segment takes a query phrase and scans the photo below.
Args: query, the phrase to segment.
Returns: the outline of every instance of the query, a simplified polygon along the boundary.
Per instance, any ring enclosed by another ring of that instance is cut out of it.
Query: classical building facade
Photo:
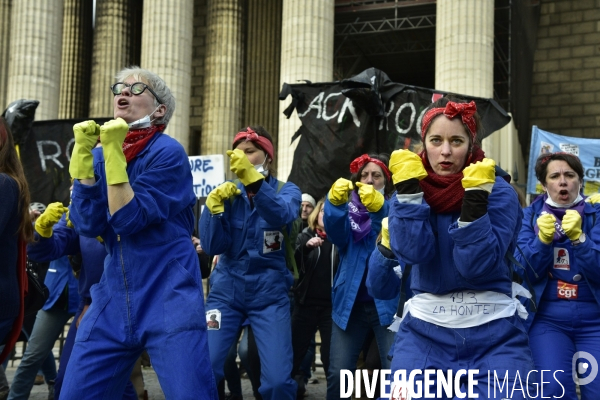
[[[282,84],[305,80],[325,82],[349,77],[370,66],[381,69],[397,82],[495,99],[513,115],[513,123],[484,140],[484,149],[506,169],[524,179],[531,124],[560,134],[600,138],[600,0],[383,0],[361,1],[337,0],[79,0],[0,0],[0,105],[22,98],[40,100],[36,120],[107,117],[112,115],[110,86],[118,69],[136,64],[160,74],[173,91],[177,102],[176,111],[167,131],[184,145],[189,154],[223,154],[229,147],[234,133],[244,125],[263,124],[277,141],[279,178],[288,177],[294,152],[289,140],[300,124],[297,117],[286,119],[281,112],[288,104],[277,99]]]

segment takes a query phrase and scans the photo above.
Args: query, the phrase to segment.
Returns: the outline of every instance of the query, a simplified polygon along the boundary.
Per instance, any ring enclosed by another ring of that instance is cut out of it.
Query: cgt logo
[[[596,377],[598,373],[598,363],[594,356],[587,352],[583,351],[580,351],[575,353],[572,359],[572,377],[575,383],[577,383],[581,386],[586,385],[593,381]],[[584,359],[586,361],[577,361],[580,359]],[[580,377],[584,375],[588,375],[584,377]],[[580,376],[577,381],[578,375]]]

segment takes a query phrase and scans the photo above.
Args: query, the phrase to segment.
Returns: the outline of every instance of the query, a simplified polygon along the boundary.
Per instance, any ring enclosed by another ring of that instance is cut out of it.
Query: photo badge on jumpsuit
[[[206,312],[206,316],[207,330],[218,330],[220,329],[221,319],[221,312],[217,309],[213,309],[211,310],[207,310]]]
[[[283,245],[283,234],[279,231],[264,231],[264,237],[263,254],[264,254],[281,250]]]

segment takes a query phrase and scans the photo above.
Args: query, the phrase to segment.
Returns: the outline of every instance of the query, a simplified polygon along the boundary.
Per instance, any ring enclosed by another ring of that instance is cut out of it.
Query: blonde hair
[[[311,213],[308,218],[308,226],[314,231],[316,231],[318,223],[318,217],[319,213],[324,206],[325,198],[324,198],[319,199],[319,200]]]

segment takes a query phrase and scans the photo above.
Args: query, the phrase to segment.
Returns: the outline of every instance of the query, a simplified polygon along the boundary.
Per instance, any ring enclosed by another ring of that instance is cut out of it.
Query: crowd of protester
[[[495,375],[504,377],[514,400],[535,397],[532,392],[576,400],[578,380],[582,399],[591,399],[600,392],[600,380],[581,370],[571,375],[572,357],[581,351],[600,361],[600,195],[582,196],[583,168],[577,156],[565,153],[542,154],[534,170],[546,192],[524,209],[507,175],[479,148],[482,126],[475,104],[453,97],[441,98],[427,108],[421,122],[423,150],[361,155],[350,163],[347,175],[335,180],[327,194],[303,193],[294,183],[279,181],[274,174],[276,159],[272,136],[262,126],[249,126],[232,133],[229,167],[235,177],[210,191],[197,226],[193,211],[195,200],[187,157],[181,144],[163,133],[175,109],[175,99],[165,82],[153,72],[134,67],[120,70],[112,87],[114,118],[101,126],[91,120],[76,124],[69,170],[73,183],[69,206],[52,202],[35,221],[30,217],[28,188],[7,123],[0,119],[0,312],[1,361],[5,359],[20,334],[23,318],[26,259],[50,263],[45,279],[51,294],[26,336],[29,343],[10,387],[0,373],[0,399],[27,399],[40,368],[49,387],[49,399],[147,398],[139,372],[144,353],[148,354],[167,399],[242,399],[237,354],[251,379],[255,398],[278,400],[302,398],[315,353],[315,334],[320,333],[319,353],[327,381],[327,400],[341,399],[344,370],[354,371],[361,357],[370,377],[376,371],[475,370],[473,392],[488,399]],[[67,321],[74,316],[57,371],[52,346]],[[459,305],[476,310],[467,316],[448,311]],[[554,380],[530,371],[555,370]],[[210,290],[205,300],[201,279],[208,278]],[[395,381],[386,392],[407,390]],[[475,305],[488,305],[494,312],[479,312]],[[414,379],[422,386],[433,385],[421,376]],[[466,375],[455,390],[469,386]]]

